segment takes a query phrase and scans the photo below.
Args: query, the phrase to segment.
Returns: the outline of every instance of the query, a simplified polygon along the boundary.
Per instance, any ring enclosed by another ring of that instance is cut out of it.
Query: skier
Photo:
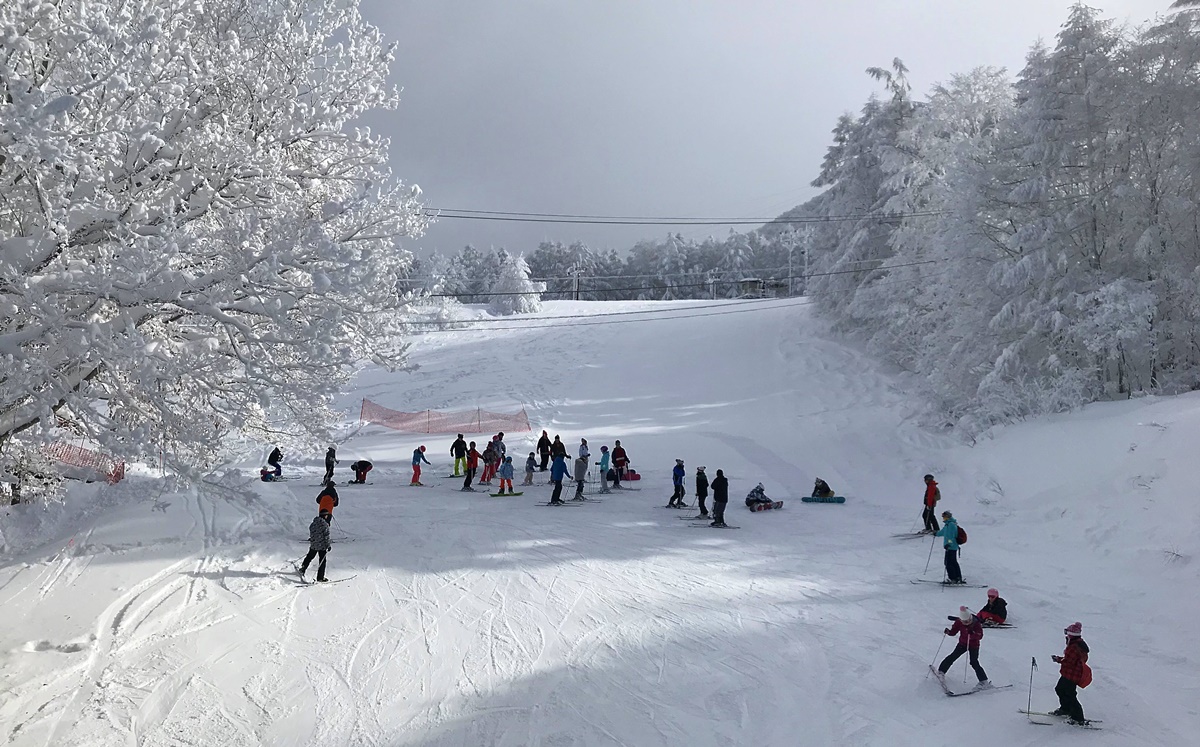
[[[958,538],[958,525],[950,511],[944,511],[942,515],[943,527],[935,532],[935,536],[942,536],[945,553],[944,560],[947,582],[951,584],[965,584],[957,558],[959,549]]]
[[[574,461],[574,477],[577,484],[577,489],[575,495],[572,500],[581,501],[585,500],[583,493],[588,467],[588,458],[581,456]]]
[[[748,508],[752,510],[756,510],[756,506],[773,507],[774,503],[769,497],[765,495],[765,489],[762,483],[758,483],[747,495],[745,502]]]
[[[924,523],[924,529],[921,533],[935,533],[939,530],[935,514],[935,508],[937,503],[941,497],[939,488],[932,474],[926,474],[924,477],[926,487],[923,500],[923,511],[922,515]]]
[[[1054,689],[1060,700],[1060,707],[1051,713],[1057,716],[1067,716],[1073,724],[1087,724],[1083,710],[1077,696],[1077,687],[1085,687],[1091,683],[1092,675],[1090,668],[1087,664],[1090,649],[1082,637],[1082,626],[1080,622],[1075,622],[1064,629],[1066,644],[1063,656],[1052,655],[1053,662],[1060,663],[1060,678]]]
[[[826,498],[834,496],[834,492],[824,480],[820,478],[815,478],[814,486],[811,497]]]
[[[465,492],[475,492],[471,484],[477,472],[480,455],[476,448],[476,443],[472,441],[466,454],[466,464],[464,484],[462,490]]]
[[[542,434],[537,444],[536,448],[540,456],[540,471],[545,472],[548,468],[547,466],[550,458],[551,442],[548,436],[547,431],[543,430]]]
[[[267,461],[270,466],[274,468],[274,475],[277,477],[281,476],[282,471],[281,464],[283,457],[281,450],[277,447],[275,447],[270,454]]]
[[[683,481],[685,476],[684,461],[676,458],[674,467],[672,471],[673,483],[673,494],[666,507],[673,508],[681,508],[686,507],[682,500],[685,495],[685,490],[683,485]]]
[[[333,509],[339,505],[339,497],[333,480],[329,480],[317,497],[316,501],[319,505],[319,512],[327,517],[326,521],[329,522],[332,520]]]
[[[350,481],[351,484],[364,484],[366,481],[366,475],[373,469],[373,465],[369,460],[361,459],[349,465],[355,473],[355,479]]]
[[[625,450],[621,445],[620,440],[615,440],[612,455],[612,460],[614,471],[614,488],[620,488],[620,479],[629,463],[629,459]]]
[[[467,446],[462,433],[458,433],[456,439],[452,444],[450,448],[450,454],[454,459],[454,470],[453,477],[457,477],[462,475],[461,470],[465,470]]]
[[[590,459],[590,453],[587,442],[586,438],[581,438],[581,442],[578,448],[578,457],[586,459]]]
[[[529,486],[533,484],[533,476],[537,466],[534,452],[529,452],[525,466],[525,478],[522,486]]]
[[[934,674],[945,689],[945,674],[957,659],[964,653],[969,652],[969,662],[978,679],[977,689],[986,689],[992,686],[978,660],[979,649],[984,632],[981,622],[967,607],[961,606],[958,617],[948,616],[954,623],[952,627],[943,630],[946,636],[960,635],[958,645],[941,663]]]
[[[272,482],[277,480],[277,475],[269,466],[263,466],[260,471],[260,480],[266,482]]]
[[[725,527],[724,514],[728,498],[728,482],[721,469],[717,469],[715,477],[711,483],[713,498],[713,515],[714,521],[709,525],[715,527]]]
[[[696,474],[696,494],[700,517],[708,518],[709,514],[706,505],[706,499],[708,495],[709,483],[706,475],[704,466],[698,466]]]
[[[606,445],[601,445],[601,456],[598,465],[601,481],[601,489],[597,492],[602,493],[607,493],[611,492],[608,486],[608,476],[610,468],[610,453]]]
[[[561,499],[562,485],[562,481],[569,474],[569,469],[567,465],[563,454],[559,454],[554,457],[551,469],[551,482],[554,486],[554,490],[550,502],[551,505],[562,505],[565,503]]]
[[[328,483],[332,480],[335,465],[340,461],[336,457],[336,448],[334,445],[330,445],[325,456],[325,461],[326,473],[322,483]]]
[[[319,559],[316,582],[328,582],[326,576],[326,556],[331,548],[329,523],[331,519],[331,513],[322,509],[310,525],[310,548],[298,570],[302,582],[312,560],[319,555]]]
[[[514,471],[511,457],[505,457],[498,471],[500,480],[498,493],[504,494],[506,484],[510,495],[514,493],[512,482]]]
[[[992,625],[1001,624],[1005,623],[1007,615],[1007,608],[1006,601],[1000,597],[997,589],[993,588],[988,588],[987,593],[988,603],[977,614],[982,621],[985,627]]]
[[[423,483],[420,482],[421,468],[421,463],[427,464],[431,464],[424,456],[426,448],[423,444],[414,450],[412,460],[413,475],[410,485],[423,486]]]

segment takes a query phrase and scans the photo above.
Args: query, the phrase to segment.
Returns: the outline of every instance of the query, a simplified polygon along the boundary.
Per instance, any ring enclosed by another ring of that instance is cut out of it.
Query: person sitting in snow
[[[260,477],[261,481],[268,482],[276,481],[277,477],[276,473],[270,467],[264,466],[260,471]]]
[[[1006,623],[1007,611],[1006,601],[1000,597],[997,589],[993,588],[989,588],[987,592],[988,602],[977,614],[983,623],[985,627]]]
[[[745,502],[747,506],[753,510],[757,504],[773,505],[773,501],[765,495],[765,489],[761,481],[748,493]]]
[[[834,497],[834,492],[824,480],[820,478],[816,478],[811,496],[812,497],[823,498]]]
[[[373,464],[367,460],[358,460],[350,465],[351,470],[355,472],[355,479],[350,481],[350,484],[364,484],[366,481],[366,476],[373,468]]]

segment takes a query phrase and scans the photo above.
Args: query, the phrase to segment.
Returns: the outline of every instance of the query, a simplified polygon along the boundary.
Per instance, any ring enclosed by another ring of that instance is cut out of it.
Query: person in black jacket
[[[281,476],[282,469],[280,464],[283,458],[281,450],[277,447],[275,447],[270,454],[267,461],[270,466],[274,468],[274,474],[276,477]]]
[[[709,525],[716,527],[725,527],[724,514],[728,498],[728,482],[724,475],[722,469],[716,470],[716,477],[712,480],[711,485],[713,500],[713,515],[714,521]]]
[[[450,447],[450,454],[454,460],[454,470],[453,477],[462,476],[463,472],[459,470],[465,470],[466,462],[467,445],[462,434],[460,433]]]
[[[551,442],[546,431],[543,430],[541,437],[537,443],[537,450],[540,456],[540,467],[539,471],[543,472],[547,471],[550,458],[551,446]]]
[[[339,461],[336,457],[336,446],[330,445],[325,456],[325,461],[326,473],[322,482],[323,484],[328,483],[333,479],[334,467]]]
[[[706,505],[706,499],[708,495],[709,483],[706,475],[704,466],[698,466],[696,476],[696,493],[700,517],[708,517],[709,515]]]

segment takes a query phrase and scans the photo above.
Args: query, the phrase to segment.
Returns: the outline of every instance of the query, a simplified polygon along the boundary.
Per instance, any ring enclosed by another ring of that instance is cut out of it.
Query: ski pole
[[[931,561],[932,553],[934,546],[936,543],[936,538],[935,536],[931,542],[931,545],[927,559],[927,561],[923,575],[928,572],[928,568]]]
[[[1026,711],[1031,711],[1032,694],[1032,690],[1034,671],[1037,669],[1036,658],[1031,656],[1031,667],[1029,691]]]

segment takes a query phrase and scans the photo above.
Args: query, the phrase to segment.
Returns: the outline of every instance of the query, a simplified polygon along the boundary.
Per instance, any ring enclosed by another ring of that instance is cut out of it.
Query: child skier
[[[989,588],[987,592],[988,603],[977,614],[982,621],[985,627],[1006,623],[1007,611],[1006,601],[1000,597],[997,589],[993,588]]]
[[[467,492],[474,492],[475,490],[471,484],[477,472],[481,454],[476,450],[476,443],[472,441],[466,454],[466,466],[464,483],[462,491]]]
[[[529,486],[533,484],[533,476],[537,467],[537,463],[534,452],[529,452],[525,466],[525,478],[523,484],[525,486]]]
[[[331,548],[329,523],[331,519],[331,514],[322,509],[310,525],[310,548],[298,570],[302,582],[312,560],[319,555],[319,559],[316,582],[328,582],[326,576],[326,555]]]
[[[933,534],[943,538],[943,544],[945,552],[944,562],[947,580],[951,584],[965,584],[958,561],[959,546],[958,541],[958,525],[950,511],[943,511],[942,516],[944,526]]]
[[[1060,707],[1051,713],[1055,715],[1066,716],[1075,724],[1087,724],[1083,710],[1077,696],[1077,687],[1086,687],[1091,683],[1092,674],[1087,662],[1091,650],[1082,638],[1082,626],[1080,622],[1075,622],[1063,630],[1067,640],[1063,656],[1052,656],[1053,661],[1060,664],[1060,678],[1055,688],[1060,701]]]
[[[834,496],[834,492],[824,480],[820,478],[815,478],[814,486],[811,497],[826,498]]]
[[[450,448],[450,454],[454,460],[454,468],[453,477],[457,477],[463,475],[461,470],[465,469],[467,445],[464,439],[463,434],[459,433]]]
[[[704,466],[698,466],[696,474],[696,494],[700,517],[708,518],[709,514],[706,505],[706,499],[708,495],[709,483],[706,475]]]
[[[275,447],[270,454],[267,461],[270,466],[274,468],[274,475],[277,477],[281,476],[281,462],[283,458],[281,450],[277,447]]]
[[[330,445],[325,456],[325,462],[326,472],[322,483],[328,483],[332,480],[335,465],[340,461],[336,457],[336,448],[334,445]]]
[[[574,461],[574,477],[577,484],[577,489],[575,495],[572,500],[579,501],[585,500],[583,495],[588,467],[588,458],[581,456]]]
[[[672,471],[674,491],[667,505],[670,508],[683,508],[687,506],[683,501],[685,494],[683,482],[685,476],[684,461],[676,458],[674,467]]]
[[[426,447],[422,445],[414,450],[412,460],[413,475],[410,485],[419,486],[423,486],[420,480],[422,462],[427,465],[431,463],[425,458],[424,454]]]
[[[965,652],[969,652],[969,662],[978,679],[977,689],[986,689],[992,686],[978,660],[978,654],[984,632],[981,623],[969,609],[962,605],[959,610],[959,617],[947,616],[954,621],[952,628],[943,629],[946,636],[959,635],[959,642],[955,649],[943,660],[934,674],[945,689],[945,674],[956,660]]]
[[[713,515],[714,521],[709,525],[715,527],[725,527],[724,514],[728,498],[728,482],[721,469],[717,469],[715,477],[711,483],[713,498]]]
[[[511,457],[505,457],[504,461],[499,468],[498,472],[500,478],[499,493],[504,495],[506,484],[510,495],[514,493],[512,482],[514,473]]]
[[[351,484],[364,484],[366,481],[366,476],[373,468],[373,464],[368,460],[357,460],[349,466],[355,472],[355,479],[350,481]]]
[[[568,475],[569,471],[563,454],[556,454],[553,459],[550,482],[554,485],[554,489],[550,502],[551,505],[562,505],[565,503],[561,500],[562,484],[563,479]]]
[[[935,515],[935,508],[937,503],[941,497],[939,488],[932,474],[926,474],[924,477],[926,487],[923,499],[923,511],[922,516],[924,523],[924,528],[923,533],[936,533],[939,529]]]

